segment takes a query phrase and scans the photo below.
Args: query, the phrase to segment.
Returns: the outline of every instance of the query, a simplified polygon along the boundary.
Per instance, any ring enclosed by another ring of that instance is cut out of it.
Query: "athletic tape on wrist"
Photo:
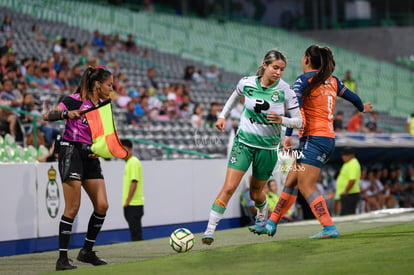
[[[58,110],[53,110],[49,112],[48,116],[48,120],[50,121],[54,121],[61,120],[62,118],[62,112],[64,111]]]

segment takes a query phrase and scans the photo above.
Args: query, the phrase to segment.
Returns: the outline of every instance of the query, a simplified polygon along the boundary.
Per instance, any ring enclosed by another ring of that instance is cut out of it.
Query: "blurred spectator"
[[[148,103],[149,97],[145,94],[140,97],[140,104],[143,111],[143,116],[150,118],[150,111]]]
[[[220,80],[220,74],[215,65],[211,65],[205,75],[205,76],[207,80],[212,82],[216,82]]]
[[[186,104],[188,105],[188,110],[189,114],[192,114],[194,109],[195,105],[191,100],[191,98],[189,94],[188,93],[184,93],[182,96],[182,100],[181,105]]]
[[[8,54],[7,52],[7,60],[6,67],[12,66],[16,66],[16,68],[18,64],[17,57],[17,53],[13,52],[9,52]]]
[[[69,56],[68,55],[64,55],[59,65],[59,70],[63,70],[67,71],[71,69],[70,61],[71,61]],[[56,71],[57,73],[57,70]]]
[[[59,54],[63,52],[62,42],[62,38],[60,36],[56,36],[53,43],[53,53],[59,53]]]
[[[105,54],[105,50],[103,48],[99,48],[101,49],[98,49],[97,54],[97,65],[98,65],[106,67],[107,66],[107,62]]]
[[[81,52],[81,56],[79,58],[78,64],[81,66],[85,65],[89,63],[90,56],[89,55],[89,48],[87,47],[83,47]]]
[[[18,80],[17,75],[17,66],[13,65],[10,65],[9,67],[8,65],[5,73],[3,77],[4,79],[8,79],[11,80],[15,88],[17,85]]]
[[[139,125],[141,118],[141,117],[136,114],[135,111],[135,104],[133,101],[129,101],[127,105],[127,111],[125,115],[126,115],[126,121],[128,125]]]
[[[364,195],[365,201],[365,208],[366,212],[381,209],[381,202],[383,201],[383,197],[382,193],[384,189],[384,188],[381,182],[376,178],[375,173],[378,171],[375,169],[370,169],[367,173],[367,181],[364,181],[364,185],[361,186],[361,190]]]
[[[66,52],[69,54],[73,55],[77,55],[80,54],[81,50],[80,46],[79,45],[74,38],[71,38],[69,41],[68,45],[67,43],[67,48]]]
[[[100,34],[99,30],[95,30],[93,34],[93,37],[91,45],[94,47],[100,48],[104,48],[104,42]]]
[[[115,75],[117,76],[114,79],[114,88],[116,91],[120,89],[120,87],[124,87],[127,88],[127,81],[126,77],[124,73],[121,72]]]
[[[54,52],[52,56],[53,57],[48,60],[51,60],[53,64],[52,67],[53,65],[53,71],[54,69],[57,73],[57,71],[60,70],[61,57],[60,53],[56,52]]]
[[[132,34],[129,34],[127,37],[127,41],[125,43],[125,50],[128,52],[136,53],[138,52],[138,48],[135,43],[134,38]]]
[[[54,68],[54,60],[53,58],[49,58],[46,63],[43,63],[43,66],[48,68],[49,70],[49,77],[53,79],[57,76],[57,72]],[[60,69],[60,66],[59,67]]]
[[[51,42],[50,41],[47,37],[43,35],[39,29],[39,27],[35,24],[33,24],[31,29],[32,33],[32,37],[35,41],[39,41],[47,43]]]
[[[189,106],[187,103],[184,103],[180,105],[179,110],[180,114],[180,118],[187,119],[191,118],[190,117]]]
[[[178,105],[176,101],[175,100],[175,95],[174,93],[170,93],[168,96],[166,103],[165,101],[166,113],[167,115],[169,120],[174,120],[178,118],[179,118],[179,114],[180,114]]]
[[[174,85],[175,102],[176,102],[180,104],[182,103],[182,97],[184,93],[184,85],[183,85],[179,83],[178,83]]]
[[[26,57],[22,59],[21,59],[19,67],[20,71],[23,76],[25,76],[26,72],[26,69],[29,64],[31,64],[31,59]]]
[[[194,108],[193,114],[191,117],[191,123],[193,128],[203,128],[204,126],[204,120],[203,118],[204,116],[202,108],[200,104],[196,104]]]
[[[117,97],[116,101],[117,105],[121,108],[127,108],[128,103],[131,101],[131,97],[129,96],[128,95],[127,91],[125,86],[120,86],[117,91]]]
[[[155,79],[156,75],[156,71],[154,67],[153,69],[152,67],[147,69],[147,74],[145,79],[144,80],[144,85],[151,95],[152,94],[159,88],[158,82]]]
[[[356,110],[348,123],[348,127],[347,130],[351,132],[368,132],[363,123],[363,113]]]
[[[26,82],[24,81],[19,80],[17,83],[16,89],[20,92],[19,93],[23,95],[24,93],[28,92],[28,88]]]
[[[48,67],[44,66],[40,67],[38,67],[35,71],[35,80],[38,85],[40,85],[40,87],[45,89],[56,90],[56,88],[52,85],[53,81],[50,76],[50,71]]]
[[[11,80],[7,79],[3,79],[2,84],[2,90],[0,93],[0,105],[3,105],[14,108],[20,108],[22,101],[22,96],[15,88]],[[13,137],[17,137],[16,136],[17,116],[15,112],[1,108],[0,109],[0,120],[8,123],[9,127],[9,132]]]
[[[351,74],[352,74],[350,70],[347,70],[345,74],[345,78],[342,81],[345,86],[350,90],[355,93],[358,93],[358,90],[356,81],[353,79]]]
[[[386,173],[387,169],[382,169],[382,171],[380,180],[383,184],[384,188],[384,203],[386,208],[389,208],[398,207],[402,198],[402,194],[404,191],[401,184],[399,176],[401,171],[399,167],[392,167],[388,176],[389,177],[384,177],[383,174]],[[403,206],[403,203],[401,203],[401,206]]]
[[[190,65],[185,68],[183,79],[188,82],[193,81],[193,77],[192,77],[196,69],[194,66]]]
[[[411,134],[412,135],[414,135],[414,113],[410,113],[412,114],[407,118],[406,125],[407,132]]]
[[[57,73],[56,77],[53,79],[53,83],[61,92],[68,91],[70,90],[70,86],[69,82],[67,78],[67,71],[65,70],[59,70]]]
[[[55,144],[61,141],[54,140],[48,147],[49,151],[45,154],[38,156],[37,159],[38,162],[57,162],[58,158],[58,152],[59,151],[55,150]]]
[[[30,92],[23,94],[23,96],[22,103],[20,109],[27,112],[40,116],[40,113],[38,109],[39,104],[36,104],[35,100],[32,93]],[[34,116],[28,114],[24,114],[22,112],[19,116],[19,119],[23,129],[24,135],[28,135],[34,132],[32,128],[33,124]],[[37,119],[38,125],[37,123],[37,127],[39,127],[41,122],[40,119]],[[42,135],[41,139],[44,140]],[[38,133],[40,133],[40,130],[38,130]]]
[[[40,62],[38,58],[34,56],[31,58],[32,65],[33,64],[35,66],[39,66]]]
[[[205,79],[203,75],[203,71],[200,69],[201,70],[197,70],[195,69],[194,73],[192,75],[192,80],[195,85],[199,87],[206,87],[206,83]]]
[[[368,131],[372,133],[376,133],[379,132],[377,125],[378,112],[374,111],[370,113],[370,117],[368,121],[365,126]]]
[[[211,102],[210,105],[209,113],[207,115],[205,119],[205,126],[209,128],[215,128],[215,124],[216,122],[222,106],[218,103],[216,102]]]
[[[106,68],[115,75],[116,75],[119,70],[119,65],[118,61],[114,58],[110,58],[107,62]]]
[[[68,81],[71,88],[71,91],[75,91],[78,86],[80,83],[82,75],[81,74],[81,66],[77,64],[72,67],[71,76]]]
[[[338,111],[336,114],[333,125],[334,127],[334,131],[339,132],[340,132],[344,131],[343,120],[343,113],[342,111]]]
[[[135,107],[134,112],[135,114],[141,118],[145,116],[145,112],[144,108],[141,104],[141,98],[140,94],[136,91],[134,91],[130,93],[131,100],[134,104]]]
[[[38,132],[38,140],[42,141],[37,144],[44,144],[50,146],[53,141],[60,133],[55,123],[45,121],[41,118],[37,118],[37,126],[39,130]],[[23,110],[31,113],[38,116],[42,115],[38,108],[38,106],[32,94],[27,92],[23,97],[23,102],[21,108]],[[34,121],[34,117],[29,115],[21,115],[20,119],[22,123],[30,123]],[[26,134],[33,134],[33,132],[26,132]],[[39,135],[40,132],[43,135]],[[28,146],[30,143],[28,141]]]
[[[162,103],[155,95],[150,95],[148,99],[148,106],[149,112],[148,114],[149,118],[156,120],[162,107]]]
[[[115,51],[119,51],[124,50],[124,45],[121,39],[120,40],[120,36],[119,34],[115,34],[113,38],[113,45],[112,50]]]
[[[0,48],[0,56],[4,56],[5,54],[13,52],[13,47],[12,49],[13,43],[13,39],[9,38],[8,37],[5,41],[5,44],[1,47]]]
[[[36,82],[35,70],[35,66],[32,64],[31,64],[26,68],[26,72],[25,76],[26,82],[30,88],[34,89],[38,89],[42,87]]]
[[[1,26],[1,31],[5,33],[9,34],[13,33],[12,24],[12,18],[10,16],[6,15],[4,18],[4,19]]]

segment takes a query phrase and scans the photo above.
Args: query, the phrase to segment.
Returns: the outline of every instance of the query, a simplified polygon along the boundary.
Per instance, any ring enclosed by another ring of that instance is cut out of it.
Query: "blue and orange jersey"
[[[354,104],[360,111],[363,111],[363,105],[361,99],[355,94],[345,87],[343,83],[336,76],[330,76],[323,85],[321,85],[310,91],[308,95],[303,96],[305,89],[317,71],[310,71],[299,76],[296,80],[293,86],[293,89],[296,94],[301,105],[301,111],[303,119],[303,126],[299,132],[299,136],[318,136],[335,138],[333,125],[335,108],[337,96],[343,97]]]

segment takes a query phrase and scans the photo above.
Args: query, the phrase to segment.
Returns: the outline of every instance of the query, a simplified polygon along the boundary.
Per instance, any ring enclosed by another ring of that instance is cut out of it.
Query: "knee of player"
[[[96,206],[94,210],[99,214],[106,214],[107,210],[108,210],[109,206],[108,202],[104,202],[100,203]]]
[[[264,197],[265,199],[264,193],[260,190],[261,191],[256,191],[250,190],[250,196],[253,201],[261,201]]]
[[[78,213],[80,206],[80,204],[73,204],[69,205],[66,205],[65,209],[64,213],[65,211],[65,216],[69,217],[70,218],[75,218]]]

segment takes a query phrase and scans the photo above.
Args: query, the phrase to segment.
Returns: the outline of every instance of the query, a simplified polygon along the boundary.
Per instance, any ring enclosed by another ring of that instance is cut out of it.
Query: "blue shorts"
[[[305,136],[300,139],[299,151],[302,153],[300,158],[297,159],[297,163],[308,164],[320,168],[328,161],[330,157],[333,153],[335,148],[335,139],[333,138],[317,136]]]

